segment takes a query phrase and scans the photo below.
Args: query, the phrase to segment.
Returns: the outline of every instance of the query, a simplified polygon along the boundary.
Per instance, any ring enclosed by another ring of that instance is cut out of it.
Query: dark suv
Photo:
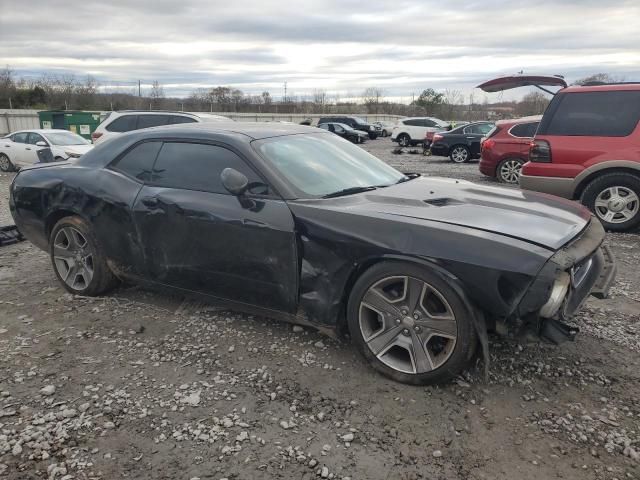
[[[377,130],[373,124],[369,124],[363,119],[359,117],[355,116],[334,116],[330,117],[321,117],[318,122],[318,125],[325,123],[340,123],[345,124],[353,128],[353,129],[362,131],[367,133],[370,139],[376,139],[379,134]]]
[[[525,189],[549,193],[578,200],[594,212],[606,229],[617,231],[625,231],[640,225],[640,82],[628,83],[587,85],[566,87],[558,91],[545,111],[529,150],[529,162],[522,167],[520,178],[520,186]],[[525,76],[487,81],[491,89],[528,85],[539,85],[538,79],[550,86],[554,77],[537,77],[533,81]]]

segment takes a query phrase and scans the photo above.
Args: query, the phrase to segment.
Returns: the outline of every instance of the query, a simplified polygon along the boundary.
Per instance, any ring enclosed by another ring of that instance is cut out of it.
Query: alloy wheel
[[[399,142],[402,147],[406,147],[409,146],[409,137],[406,135],[402,135],[399,140]]]
[[[0,170],[4,172],[9,172],[11,169],[11,163],[9,159],[6,155],[0,155]]]
[[[384,364],[397,371],[410,374],[420,374],[434,370],[443,365],[453,353],[457,337],[457,322],[453,310],[441,292],[431,285],[419,279],[408,276],[391,276],[378,281],[367,290],[360,302],[358,318],[361,333],[367,347]]]
[[[55,266],[58,273],[64,282],[70,287],[75,290],[83,290],[88,287],[94,275],[93,260],[93,252],[86,238],[80,231],[72,227],[66,226],[59,230],[54,239],[53,252],[53,257]]]
[[[594,206],[595,212],[600,219],[612,224],[619,224],[629,221],[637,215],[640,208],[640,200],[637,194],[629,188],[621,186],[613,186],[605,189],[597,195]]]
[[[451,159],[456,163],[463,163],[467,161],[468,157],[468,151],[463,147],[456,147],[452,150],[451,155]]]
[[[522,167],[522,163],[519,161],[514,159],[512,160],[507,160],[502,163],[500,169],[500,177],[503,182],[513,184],[518,182],[520,174]]]

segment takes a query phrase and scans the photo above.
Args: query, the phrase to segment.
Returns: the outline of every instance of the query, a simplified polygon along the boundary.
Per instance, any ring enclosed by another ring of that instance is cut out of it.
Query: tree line
[[[266,90],[259,94],[251,94],[230,86],[218,86],[197,89],[185,98],[170,97],[165,95],[164,88],[157,80],[143,90],[133,86],[129,91],[110,92],[91,76],[80,78],[73,75],[46,74],[37,79],[19,78],[7,67],[0,71],[0,108],[21,108],[47,110],[101,110],[152,109],[217,112],[308,114],[333,114],[348,113],[415,116],[427,115],[449,120],[474,120],[515,117],[542,114],[551,97],[540,92],[530,92],[520,100],[489,103],[486,95],[481,99],[472,93],[466,96],[459,90],[447,89],[443,91],[427,88],[407,103],[389,100],[386,90],[378,87],[368,87],[359,95],[347,94],[343,96],[318,89],[306,96],[290,95],[276,99]],[[608,74],[600,73],[578,80],[576,84],[614,80]]]

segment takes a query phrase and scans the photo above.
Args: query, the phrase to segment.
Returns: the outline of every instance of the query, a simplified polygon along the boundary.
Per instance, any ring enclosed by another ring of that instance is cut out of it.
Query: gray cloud
[[[276,88],[287,79],[291,91],[302,95],[316,89],[358,93],[368,86],[381,86],[391,96],[408,96],[427,87],[460,89],[468,93],[481,81],[500,74],[523,70],[532,73],[561,73],[572,79],[601,71],[632,79],[640,78],[640,53],[637,46],[637,26],[640,22],[640,5],[637,1],[611,0],[604,9],[601,1],[583,0],[526,2],[499,0],[456,2],[401,0],[390,2],[364,2],[356,0],[328,0],[321,2],[287,2],[272,0],[237,0],[233,2],[198,0],[166,0],[55,2],[48,0],[30,0],[27,9],[10,8],[7,0],[0,0],[1,63],[10,65],[17,73],[34,78],[48,72],[82,75],[91,74],[107,85],[130,82],[158,80],[166,85],[166,93],[185,94],[196,85],[231,84],[251,93]]]

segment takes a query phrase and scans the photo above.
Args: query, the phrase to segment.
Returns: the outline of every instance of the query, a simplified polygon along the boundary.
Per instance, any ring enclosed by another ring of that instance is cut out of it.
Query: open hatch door
[[[513,75],[511,76],[504,76],[487,81],[477,86],[479,88],[486,92],[492,93],[525,86],[534,86],[554,96],[554,92],[542,87],[547,86],[565,88],[568,86],[563,77],[559,75]]]

